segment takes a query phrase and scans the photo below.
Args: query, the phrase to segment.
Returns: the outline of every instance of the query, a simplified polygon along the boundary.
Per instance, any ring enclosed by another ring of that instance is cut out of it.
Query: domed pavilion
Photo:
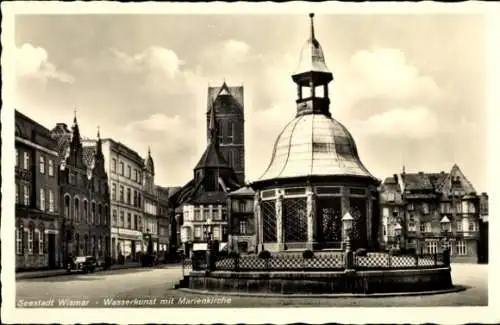
[[[301,249],[341,249],[346,235],[342,225],[343,216],[352,216],[352,229],[350,240],[353,248],[378,248],[379,213],[377,187],[381,182],[370,173],[360,160],[355,141],[349,131],[338,121],[333,118],[329,110],[328,84],[333,80],[333,76],[327,67],[321,46],[315,36],[313,20],[314,15],[310,13],[311,25],[310,37],[302,48],[298,70],[291,77],[297,86],[296,113],[295,118],[288,123],[277,137],[269,165],[261,177],[250,185],[256,191],[255,202],[255,214],[257,222],[259,250],[278,251]]]

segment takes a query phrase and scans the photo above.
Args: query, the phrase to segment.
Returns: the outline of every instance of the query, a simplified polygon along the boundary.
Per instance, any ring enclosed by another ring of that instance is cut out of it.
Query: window
[[[469,231],[476,231],[477,228],[476,223],[475,221],[470,221],[469,224]]]
[[[34,231],[31,227],[29,230],[28,228],[28,254],[30,254],[30,256],[33,252],[33,243]]]
[[[116,201],[116,183],[112,183],[112,200],[115,201]]]
[[[41,211],[45,211],[45,192],[43,188],[41,188],[40,191],[40,209]]]
[[[124,212],[122,211],[120,211],[120,227],[122,227],[123,229],[124,225]]]
[[[83,212],[82,219],[87,223],[89,223],[88,205],[88,200],[87,202],[86,198],[83,202]]]
[[[426,224],[424,223],[420,223],[420,232],[425,232],[426,229],[424,228],[426,228]]]
[[[414,209],[414,205],[415,204],[411,203],[409,204],[408,205],[408,211],[413,211]]]
[[[100,203],[98,206],[98,213],[97,220],[96,224],[100,224],[104,223],[102,222],[102,218],[103,216],[102,215],[103,211],[102,206]]]
[[[246,205],[245,201],[239,201],[239,211],[242,212],[246,212]]]
[[[112,214],[112,226],[116,226],[115,227],[118,225],[117,222],[117,212],[114,208]]]
[[[127,213],[127,221],[126,228],[131,229],[132,223],[132,217],[131,213]]]
[[[457,241],[456,244],[456,254],[459,255],[467,255],[467,248],[464,241]]]
[[[432,227],[430,222],[426,222],[425,225],[425,232],[430,232],[428,233],[432,232]]]
[[[245,220],[241,220],[239,225],[240,227],[240,234],[247,234],[248,228],[247,230],[248,226],[248,222]]]
[[[116,160],[114,157],[112,160],[112,164],[111,168],[113,173],[116,173]]]
[[[445,213],[445,205],[446,204],[442,203],[440,205],[440,213],[443,214]]]
[[[201,227],[199,226],[195,226],[194,229],[194,237],[198,239],[201,237]]]
[[[462,231],[463,229],[462,225],[462,221],[461,220],[457,220],[459,221],[456,221],[456,230],[458,231]]]
[[[130,180],[132,174],[131,170],[131,166],[129,165],[127,165],[127,176]]]
[[[39,245],[40,233],[39,229],[34,229],[33,247],[33,254],[39,254]]]
[[[120,202],[122,202],[123,204],[124,200],[124,188],[121,184],[120,187]]]
[[[91,204],[91,222],[89,223],[93,224],[95,223],[96,211],[96,204],[97,203],[93,202]]]
[[[389,216],[389,209],[386,207],[384,207],[383,210],[383,217],[388,218]]]
[[[48,172],[49,176],[54,176],[54,163],[52,159],[49,159],[48,162]]]
[[[136,169],[134,169],[134,179],[137,183],[138,181],[138,170]]]
[[[427,203],[423,203],[422,206],[422,211],[424,214],[428,214],[429,212],[429,205]]]
[[[29,167],[29,156],[28,152],[24,152],[24,166],[23,166],[26,171]]]
[[[18,204],[19,204],[19,199],[20,201],[19,195],[20,187],[18,183],[16,183],[15,186],[16,186],[15,193],[15,203]]]
[[[136,190],[133,190],[133,206],[136,207],[137,207],[137,194]]]
[[[414,221],[409,221],[408,224],[408,231],[413,232],[417,231],[416,230],[416,225]]]
[[[427,250],[429,254],[434,254],[438,253],[438,246],[436,241],[431,241],[427,242]]]
[[[469,202],[468,209],[468,213],[475,213],[476,211],[475,206],[473,202]]]
[[[214,227],[213,230],[213,239],[215,240],[219,240],[221,239],[220,234],[220,228],[218,227]]]
[[[16,254],[20,255],[21,253],[22,255],[23,233],[24,232],[22,229],[16,228]]]
[[[49,212],[53,212],[55,211],[54,206],[54,192],[51,190],[49,190]]]
[[[104,208],[104,212],[103,221],[106,226],[108,223],[109,209],[107,205],[106,204]]]
[[[228,141],[229,143],[233,143],[234,137],[233,131],[234,132],[233,122],[229,121],[228,124]]]
[[[216,132],[218,139],[218,140],[221,144],[223,141],[223,134],[222,123],[219,119],[216,124],[217,124],[217,128]]]
[[[45,174],[45,161],[44,156],[40,156],[39,161],[40,168],[40,172],[41,174]]]
[[[136,206],[141,207],[141,202],[142,204],[141,199],[141,195],[142,194],[138,193],[138,205]]]
[[[127,204],[129,204],[130,206],[131,202],[131,189],[129,188],[127,188]]]
[[[459,202],[458,201],[455,205],[456,212],[458,213],[462,213],[462,204]]]
[[[19,153],[17,147],[15,150],[16,154],[15,167],[18,167],[19,165]]]
[[[139,230],[138,225],[139,227],[138,222],[138,217],[140,216],[134,215],[134,230]]]
[[[228,157],[227,161],[229,164],[229,165],[233,166],[233,153],[232,151],[228,151]]]
[[[124,173],[124,163],[122,162],[120,162],[120,173],[123,177]]]
[[[30,198],[29,187],[26,185],[24,185],[23,188],[24,200],[24,204],[25,206],[29,206],[30,204]]]
[[[39,234],[38,243],[39,254],[42,255],[44,254],[44,246],[45,242],[44,241],[44,232],[39,230],[38,229]]]

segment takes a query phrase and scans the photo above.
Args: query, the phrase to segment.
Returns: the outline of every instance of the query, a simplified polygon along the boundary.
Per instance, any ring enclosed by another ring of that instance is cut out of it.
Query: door
[[[55,268],[56,266],[56,243],[55,234],[48,234],[48,245],[47,249],[48,253],[48,260],[49,268]]]

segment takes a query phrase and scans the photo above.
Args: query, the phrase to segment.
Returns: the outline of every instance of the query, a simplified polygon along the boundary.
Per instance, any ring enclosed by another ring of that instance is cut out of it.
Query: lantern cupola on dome
[[[329,109],[328,86],[329,82],[333,80],[333,75],[327,67],[322,48],[315,36],[313,17],[314,13],[309,14],[311,27],[310,37],[306,42],[301,50],[299,64],[295,73],[292,77],[293,81],[297,84],[297,116],[305,114],[316,113],[321,113],[330,116]]]

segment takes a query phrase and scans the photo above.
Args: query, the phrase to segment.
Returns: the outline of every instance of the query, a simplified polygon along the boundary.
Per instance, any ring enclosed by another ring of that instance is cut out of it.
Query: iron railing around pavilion
[[[229,271],[244,272],[267,271],[271,272],[284,271],[341,271],[346,269],[347,260],[344,252],[329,252],[327,253],[317,253],[311,258],[304,258],[301,253],[293,253],[273,254],[267,259],[262,258],[257,255],[241,255],[217,256],[215,263],[211,271]],[[378,253],[374,252],[361,256],[357,256],[354,252],[353,261],[353,269],[361,271],[366,270],[377,270],[418,269],[439,268],[449,266],[449,258],[445,258],[445,253],[428,254],[396,255],[392,255],[384,252]],[[191,270],[200,271],[207,270],[207,259],[201,255],[190,259],[184,259],[182,263],[183,271],[183,275],[188,275]]]

